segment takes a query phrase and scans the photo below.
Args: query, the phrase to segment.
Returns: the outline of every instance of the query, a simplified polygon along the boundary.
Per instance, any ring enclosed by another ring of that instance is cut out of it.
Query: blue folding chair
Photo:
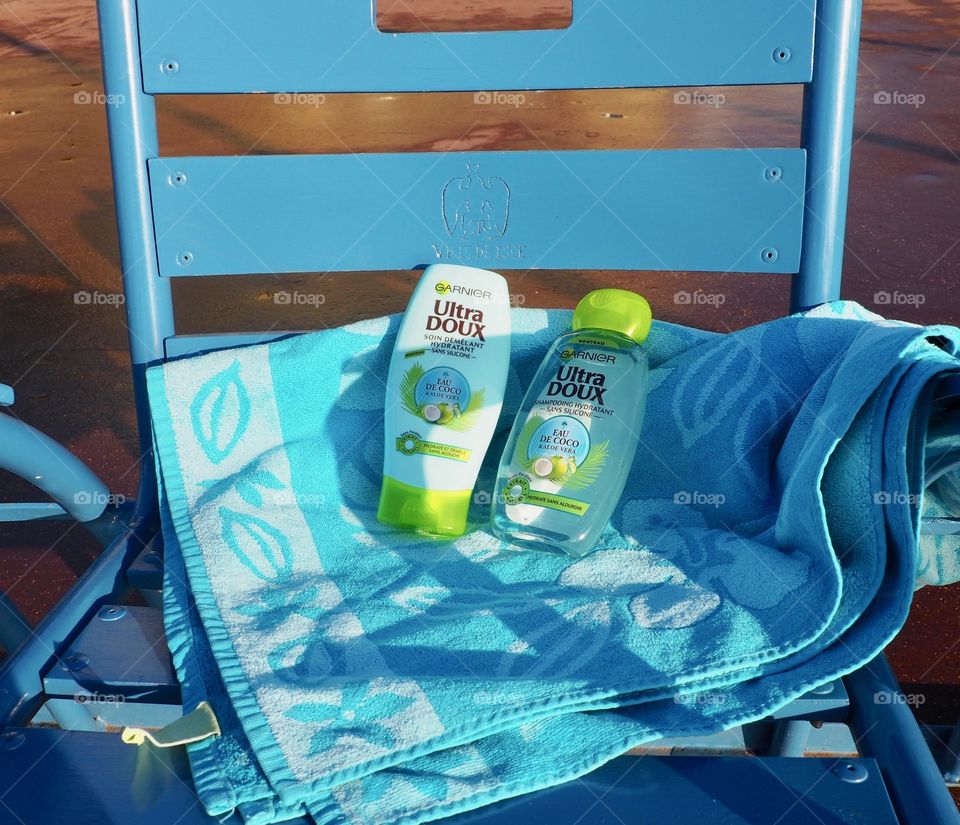
[[[792,310],[808,308],[839,297],[859,36],[860,0],[702,2],[642,3],[635,0],[576,0],[568,30],[433,34],[378,32],[368,3],[313,0],[268,4],[254,0],[98,0],[106,92],[118,104],[108,107],[110,147],[143,459],[137,501],[119,506],[96,476],[61,447],[12,417],[0,415],[0,466],[35,482],[54,502],[2,506],[1,519],[73,518],[103,542],[104,551],[59,604],[33,629],[8,602],[0,601],[0,643],[12,651],[0,669],[0,820],[196,823],[209,821],[195,798],[184,753],[123,746],[115,730],[126,725],[160,726],[181,716],[178,687],[163,639],[159,602],[163,555],[143,371],[163,359],[290,334],[176,335],[170,279],[225,274],[414,268],[439,259],[496,267],[766,272],[792,274]],[[702,86],[802,83],[805,88],[802,148],[707,150],[482,152],[201,157],[160,157],[153,99],[158,94],[471,91],[624,87]],[[461,816],[464,821],[503,823],[520,817],[575,822],[861,822],[930,825],[960,820],[943,780],[957,780],[957,759],[936,761],[883,656],[844,680],[819,688],[763,721],[707,738],[656,742],[575,782]],[[467,190],[474,192],[475,214],[461,209]],[[944,754],[960,750],[956,731]],[[12,392],[3,387],[0,404],[12,403]]]

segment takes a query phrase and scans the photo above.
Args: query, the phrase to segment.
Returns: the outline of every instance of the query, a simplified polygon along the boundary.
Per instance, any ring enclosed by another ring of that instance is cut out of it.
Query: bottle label
[[[507,505],[526,504],[583,516],[590,507],[591,489],[603,477],[614,443],[612,439],[621,423],[618,418],[622,397],[632,391],[626,379],[634,365],[628,353],[619,353],[586,338],[576,341],[558,353],[548,381],[533,404],[517,439],[511,463],[512,475],[501,492]]]
[[[506,280],[493,272],[439,264],[429,267],[421,278],[398,331],[391,358],[384,405],[384,474],[397,482],[428,490],[462,492],[473,487],[483,458],[499,418],[508,368],[510,345],[510,306]]]
[[[418,432],[408,431],[396,439],[396,450],[405,456],[424,455],[464,462],[469,461],[472,454],[471,450],[446,444],[424,440]]]
[[[514,505],[522,503],[529,504],[581,516],[586,513],[590,505],[588,503],[565,497],[532,489],[528,477],[524,475],[516,475],[507,482],[504,491],[504,501],[509,505]]]
[[[400,396],[402,405],[407,412],[428,424],[442,426],[457,432],[466,432],[476,424],[485,401],[485,391],[482,387],[472,391],[469,383],[461,372],[451,367],[441,366],[426,370],[420,361],[415,361],[403,374],[400,385]]]

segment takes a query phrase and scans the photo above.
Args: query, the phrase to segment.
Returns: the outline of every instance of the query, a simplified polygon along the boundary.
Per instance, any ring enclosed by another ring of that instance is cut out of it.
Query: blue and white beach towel
[[[569,312],[515,311],[512,365],[500,427],[478,484],[471,533],[448,543],[393,531],[375,521],[382,466],[384,383],[399,318],[388,318],[166,364],[148,372],[165,524],[165,627],[188,711],[203,699],[213,704],[223,735],[189,746],[197,792],[211,815],[237,810],[251,823],[269,823],[309,812],[318,823],[423,822],[574,778],[635,746],[660,737],[707,733],[754,719],[871,659],[901,629],[916,583],[945,583],[960,578],[960,542],[951,536],[919,541],[921,509],[941,517],[955,511],[960,432],[938,409],[938,384],[958,370],[959,330],[888,322],[852,303],[836,303],[725,336],[657,322],[648,341],[653,369],[644,433],[625,493],[596,550],[580,560],[505,547],[486,528],[496,462],[525,387],[550,343],[569,327]],[[924,504],[925,475],[938,479]]]

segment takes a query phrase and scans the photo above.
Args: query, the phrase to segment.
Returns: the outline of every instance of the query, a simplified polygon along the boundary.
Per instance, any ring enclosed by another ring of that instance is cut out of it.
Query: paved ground
[[[118,262],[93,0],[1,0],[0,16],[0,380],[16,385],[16,414],[66,443],[118,491],[132,494],[138,471],[123,314],[118,305]],[[901,318],[919,322],[960,322],[958,207],[960,203],[960,122],[957,91],[960,68],[960,4],[943,0],[866,0],[844,295]],[[673,91],[528,94],[520,107],[475,106],[472,95],[434,95],[415,100],[399,96],[330,96],[322,107],[274,104],[271,96],[249,99],[164,98],[159,105],[162,151],[166,154],[341,150],[344,143],[356,151],[468,148],[600,147],[796,145],[799,91],[776,88],[760,90],[722,89],[723,105],[675,105]],[[202,279],[176,285],[179,332],[198,332],[279,325],[291,328],[320,327],[403,309],[414,277],[407,272],[293,277],[290,288],[324,295],[322,307],[277,307],[273,279],[240,277],[213,286]],[[660,318],[721,329],[736,328],[781,314],[787,305],[788,281],[778,277],[511,272],[511,287],[529,306],[569,306],[589,288],[602,284],[631,285],[648,294]],[[952,722],[960,707],[960,586],[919,592],[909,625],[889,651],[903,681],[927,698],[920,714],[929,722]],[[79,529],[50,524],[37,528],[9,528],[0,532],[0,585],[32,620],[39,619],[90,561],[96,550]],[[520,15],[520,25],[565,25],[564,0],[531,0]],[[459,6],[488,28],[505,19],[506,0],[468,0]],[[695,309],[675,302],[676,291],[698,289],[723,296],[723,307]],[[422,21],[437,26],[438,0],[407,0]],[[385,29],[422,25],[398,7],[380,22]],[[4,499],[25,495],[25,487],[3,479]],[[898,296],[896,307],[884,306],[878,292]]]

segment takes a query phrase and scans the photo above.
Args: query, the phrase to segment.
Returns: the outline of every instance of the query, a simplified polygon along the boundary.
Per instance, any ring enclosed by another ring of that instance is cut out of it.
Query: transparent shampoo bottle
[[[572,331],[558,338],[546,355],[522,403],[500,462],[492,519],[494,532],[502,539],[516,545],[565,552],[578,558],[590,551],[606,525],[621,496],[637,447],[647,395],[648,361],[643,346],[652,322],[650,306],[642,296],[624,290],[600,289],[585,296],[574,311]]]

